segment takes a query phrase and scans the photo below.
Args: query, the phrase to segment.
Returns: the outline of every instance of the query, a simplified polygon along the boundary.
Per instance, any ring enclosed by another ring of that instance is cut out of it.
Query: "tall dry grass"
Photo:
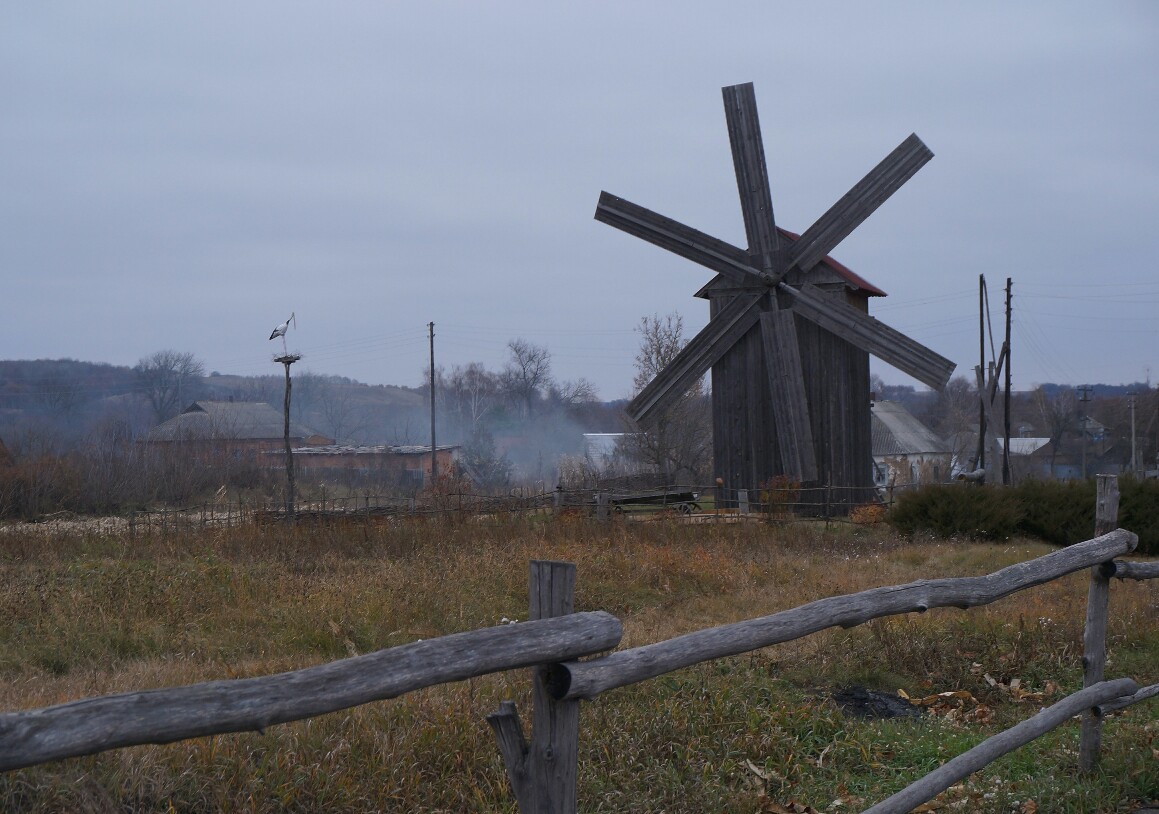
[[[610,610],[625,621],[625,647],[665,639],[693,629],[773,613],[814,599],[923,578],[982,574],[1047,552],[1038,544],[987,545],[905,541],[875,528],[654,523],[434,522],[335,529],[246,528],[168,536],[62,535],[56,537],[6,530],[0,542],[0,709],[27,709],[94,695],[271,673],[526,616],[528,560],[566,560],[578,564],[577,610]],[[848,631],[830,631],[746,656],[709,663],[609,694],[583,707],[579,796],[583,811],[772,811],[791,800],[819,808],[879,799],[975,740],[1034,711],[1005,691],[1013,678],[1033,692],[1065,693],[1081,686],[1081,639],[1087,577],[1081,574],[968,612],[946,611],[882,620]],[[515,673],[477,679],[254,734],[220,736],[161,747],[137,747],[0,776],[0,809],[38,811],[514,811],[501,763],[484,716],[509,697],[528,710],[528,677]],[[1121,803],[1159,793],[1159,761],[1152,758],[1154,707],[1132,710],[1108,723],[1108,773],[1093,781],[1071,776],[1073,734],[1061,733],[1030,752],[1064,779],[1058,787],[1022,777],[1019,762],[997,764],[976,782],[1001,778],[997,792],[987,786],[971,811],[1010,811],[1010,800],[1032,792],[1056,811],[1112,811]],[[1123,583],[1113,586],[1110,674],[1159,682],[1159,598],[1156,585]],[[932,716],[919,724],[861,723],[846,718],[825,698],[828,688],[851,683],[918,696],[961,689],[991,717]]]

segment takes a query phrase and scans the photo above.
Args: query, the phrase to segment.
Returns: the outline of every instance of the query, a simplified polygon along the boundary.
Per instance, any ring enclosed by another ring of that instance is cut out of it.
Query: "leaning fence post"
[[[1084,634],[1084,688],[1103,681],[1106,661],[1106,630],[1109,601],[1109,577],[1114,571],[1113,562],[1099,564],[1091,569]],[[1119,510],[1119,490],[1116,476],[1099,474],[1096,479],[1096,512],[1095,535],[1099,536],[1115,529]],[[1079,754],[1079,769],[1083,772],[1092,772],[1098,764],[1101,741],[1101,712],[1096,708],[1085,712],[1082,719]]]
[[[542,665],[533,671],[533,714],[531,744],[526,742],[514,703],[505,700],[498,710],[487,717],[496,737],[521,814],[575,814],[576,805],[579,717],[579,701],[556,701],[547,689],[552,675],[551,665]],[[544,619],[574,613],[575,565],[567,562],[532,561],[530,565],[529,590],[529,621]]]

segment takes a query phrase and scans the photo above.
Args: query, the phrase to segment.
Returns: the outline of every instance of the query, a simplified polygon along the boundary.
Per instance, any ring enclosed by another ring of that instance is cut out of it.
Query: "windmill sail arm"
[[[695,384],[759,319],[759,294],[740,294],[727,304],[626,407],[626,413],[634,421],[646,423],[649,419],[660,415]]]
[[[777,288],[793,297],[792,311],[935,389],[941,389],[948,381],[955,367],[954,363],[898,331],[811,284],[806,284],[797,289],[782,283]]]
[[[752,285],[758,272],[749,263],[748,253],[732,245],[606,192],[601,192],[594,219],[612,226],[724,275],[742,285]]]
[[[764,346],[770,396],[775,417],[775,429],[783,472],[802,483],[814,481],[818,478],[811,428],[794,316],[790,310],[775,309],[761,314],[762,341]]]
[[[770,273],[776,271],[773,267],[774,257],[780,247],[780,239],[776,230],[767,169],[753,85],[746,84],[722,88],[731,149],[749,250],[761,258],[762,270]]]
[[[915,134],[911,134],[808,229],[789,249],[789,262],[806,272],[828,254],[847,236],[863,222],[933,157],[933,153]]]

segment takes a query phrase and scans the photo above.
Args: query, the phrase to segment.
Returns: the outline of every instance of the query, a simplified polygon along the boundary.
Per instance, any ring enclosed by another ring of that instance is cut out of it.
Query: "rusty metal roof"
[[[292,453],[296,455],[321,456],[339,456],[348,455],[352,456],[378,454],[405,455],[429,455],[431,450],[430,445],[336,445],[303,446],[292,449]],[[437,451],[451,451],[459,449],[460,445],[437,445]],[[275,454],[283,454],[279,451]]]

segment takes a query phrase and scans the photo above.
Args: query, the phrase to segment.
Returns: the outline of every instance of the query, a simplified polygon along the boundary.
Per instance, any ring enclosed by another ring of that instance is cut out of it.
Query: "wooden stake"
[[[531,743],[527,744],[515,705],[509,701],[503,702],[498,710],[487,717],[496,737],[521,814],[573,814],[576,810],[576,791],[579,723],[579,701],[556,701],[551,686],[559,677],[554,665],[541,665],[533,669],[533,720]],[[544,619],[574,613],[575,564],[546,561],[531,561],[529,584],[531,620]]]

